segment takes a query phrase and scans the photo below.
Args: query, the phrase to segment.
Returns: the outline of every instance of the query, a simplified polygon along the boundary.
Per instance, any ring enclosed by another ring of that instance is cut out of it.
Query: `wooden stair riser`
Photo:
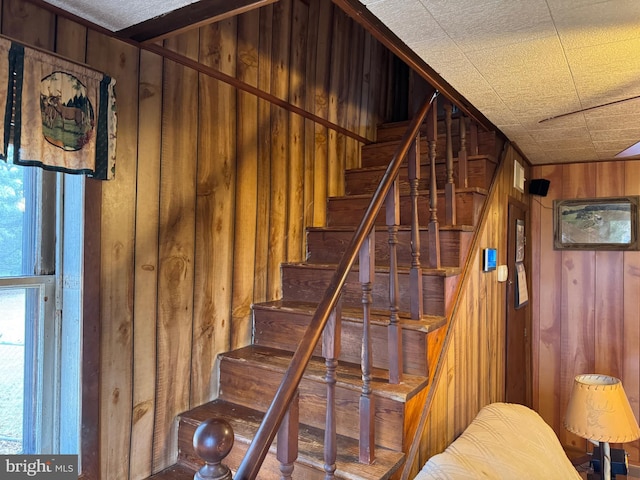
[[[222,355],[220,359],[220,399],[264,412],[268,409],[284,374],[284,370],[271,369],[255,363],[233,361]],[[403,436],[405,408],[403,401],[377,395],[374,389],[375,405],[375,445],[401,451],[405,440]],[[310,377],[305,375],[299,384],[300,406],[300,423],[323,429],[326,421],[326,384],[323,377]],[[359,439],[359,403],[361,390],[341,386],[339,376],[335,394],[337,434],[355,439]]]
[[[386,170],[386,166],[379,166],[348,170],[345,174],[345,195],[371,194],[375,191]],[[488,190],[497,163],[486,156],[469,158],[468,165],[467,186],[480,188]],[[430,168],[425,153],[421,157],[421,177],[419,181],[419,190],[428,190],[430,186]],[[446,166],[443,158],[436,165],[436,179],[438,188],[444,188],[447,181]],[[403,165],[400,170],[399,177],[400,191],[405,194],[411,192],[408,178],[407,167]],[[454,183],[458,186],[457,179],[457,157],[454,161]]]
[[[338,264],[353,236],[353,231],[324,229],[313,229],[307,232],[307,263],[328,264]],[[464,265],[465,257],[468,247],[473,235],[473,231],[451,230],[441,230],[439,234],[440,239],[441,265],[445,267],[459,267]],[[375,260],[377,266],[389,266],[389,232],[384,229],[376,229]],[[407,230],[398,231],[397,257],[399,265],[409,267],[412,261],[411,248],[411,232]],[[420,231],[420,259],[421,265],[429,265],[428,233],[425,229]]]
[[[183,465],[193,470],[197,470],[204,464],[203,460],[196,455],[193,446],[193,437],[196,429],[202,421],[208,418],[212,418],[212,414],[201,416],[197,409],[180,416],[178,428],[178,462]],[[238,468],[246,452],[253,437],[252,435],[246,437],[238,433],[238,429],[233,429],[236,433],[233,446],[229,454],[224,460],[224,464],[234,471]],[[261,480],[280,480],[280,464],[277,459],[274,444],[266,456],[257,478]],[[324,470],[296,462],[294,469],[294,477],[315,480],[324,480]],[[247,418],[247,413],[243,411],[234,421],[254,424],[260,421],[263,416],[257,416],[253,418]]]
[[[320,301],[334,273],[331,269],[307,265],[303,267],[293,264],[284,264],[282,268],[282,288],[283,300],[316,303]],[[423,274],[423,293],[424,311],[426,315],[444,316],[447,310],[448,302],[456,277]],[[372,288],[373,308],[389,310],[389,275],[385,272],[376,272]],[[357,270],[349,273],[341,297],[344,305],[353,307],[362,306],[362,292]],[[398,306],[401,312],[411,312],[409,275],[408,271],[403,271],[398,276],[398,285],[399,291]]]
[[[345,197],[332,197],[327,200],[327,226],[348,226],[357,225],[365,212],[370,202],[369,198],[365,196],[349,196]],[[457,225],[476,225],[479,219],[483,203],[486,195],[474,190],[465,189],[456,191],[456,203]],[[411,225],[411,198],[407,195],[400,195],[400,225]],[[419,221],[421,226],[427,226],[430,220],[429,201],[426,195],[421,195],[418,199]],[[444,226],[445,216],[445,199],[444,192],[439,191],[436,212],[440,224]],[[384,206],[376,219],[376,226],[386,226]]]
[[[223,418],[231,423],[235,433],[235,441],[230,453],[224,462],[228,467],[235,471],[238,467],[263,417],[262,413],[247,409],[243,407],[216,400],[186,412],[179,417],[178,436],[179,447],[178,452],[178,464],[195,471],[203,465],[203,461],[195,455],[192,439],[196,429],[201,422],[209,418]],[[394,472],[398,472],[402,464],[403,454],[386,449],[376,448],[376,462],[371,465],[364,465],[358,462],[358,442],[344,437],[337,437],[338,450],[335,477],[339,479],[360,480],[385,480],[394,478]],[[298,458],[295,463],[293,477],[297,479],[321,480],[325,479],[323,452],[324,448],[323,431],[306,426],[301,426]],[[274,441],[257,476],[257,480],[271,480],[280,479],[279,463],[276,457],[276,450]],[[412,405],[424,398],[424,392],[411,399]],[[409,424],[406,428],[408,433],[413,432]],[[169,477],[161,480],[174,480]],[[187,480],[193,480],[193,474]]]
[[[305,332],[312,317],[312,313],[305,313],[282,310],[255,308],[254,313],[254,344],[274,348],[279,348],[294,352]],[[428,372],[427,359],[427,332],[411,329],[403,329],[403,360],[404,372],[409,374],[427,376]],[[342,320],[342,328],[340,361],[358,364],[361,359],[361,346],[363,331],[363,326],[362,322]],[[377,368],[388,369],[388,326],[374,323],[371,327],[371,334],[373,357],[373,366]],[[321,341],[313,354],[321,357]]]
[[[477,152],[471,151],[471,140],[470,131],[467,130],[466,142],[468,155],[484,154],[493,156],[497,158],[499,155],[499,144],[495,132],[479,130],[477,135],[478,143]],[[365,147],[373,149],[375,145],[383,145],[389,142],[399,142],[406,131],[407,124],[401,122],[395,125],[385,126],[378,129],[377,134],[377,143]],[[443,121],[438,121],[438,133],[436,149],[439,154],[437,157],[444,157],[446,148],[446,128]],[[452,148],[455,156],[460,150],[460,141],[458,133],[458,122],[454,120],[452,123]],[[426,149],[426,125],[421,128],[423,150]],[[388,157],[387,164],[391,158],[392,157]]]

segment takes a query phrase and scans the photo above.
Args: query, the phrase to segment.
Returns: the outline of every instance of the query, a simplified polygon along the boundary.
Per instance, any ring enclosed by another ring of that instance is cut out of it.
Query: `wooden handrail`
[[[331,313],[337,304],[348,275],[358,256],[361,246],[374,225],[378,213],[400,169],[401,164],[409,149],[418,134],[422,122],[438,94],[436,90],[429,100],[425,102],[411,122],[400,143],[352,239],[339,264],[311,321],[296,350],[261,424],[236,473],[235,478],[241,480],[253,480],[257,475],[279,428],[281,422],[296,392],[304,372]]]

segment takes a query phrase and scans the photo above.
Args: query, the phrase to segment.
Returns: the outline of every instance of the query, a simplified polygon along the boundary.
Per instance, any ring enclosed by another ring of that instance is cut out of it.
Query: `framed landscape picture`
[[[617,197],[567,200],[554,200],[554,249],[608,250],[638,250],[638,196]]]

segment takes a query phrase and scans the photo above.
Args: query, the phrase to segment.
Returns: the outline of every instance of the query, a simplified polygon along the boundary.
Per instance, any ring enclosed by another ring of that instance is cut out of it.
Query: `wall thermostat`
[[[484,248],[483,251],[483,271],[486,272],[495,270],[497,266],[497,250],[494,248]]]

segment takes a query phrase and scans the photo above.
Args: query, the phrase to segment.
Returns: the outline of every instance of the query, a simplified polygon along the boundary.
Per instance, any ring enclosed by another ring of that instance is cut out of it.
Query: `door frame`
[[[515,227],[515,219],[512,219],[512,208],[514,207],[524,212],[525,223],[525,250],[524,263],[529,294],[529,302],[518,309],[524,316],[525,337],[524,342],[525,352],[524,356],[525,368],[525,405],[532,407],[533,395],[532,354],[532,331],[531,298],[531,245],[526,240],[530,235],[530,212],[529,205],[509,195],[507,203],[507,256],[506,263],[508,267],[507,290],[505,297],[504,353],[505,363],[505,400],[507,392],[507,369],[509,362],[507,347],[509,321],[513,311],[515,311],[515,291],[516,287],[515,250],[516,239],[515,228],[511,228],[512,222]]]

